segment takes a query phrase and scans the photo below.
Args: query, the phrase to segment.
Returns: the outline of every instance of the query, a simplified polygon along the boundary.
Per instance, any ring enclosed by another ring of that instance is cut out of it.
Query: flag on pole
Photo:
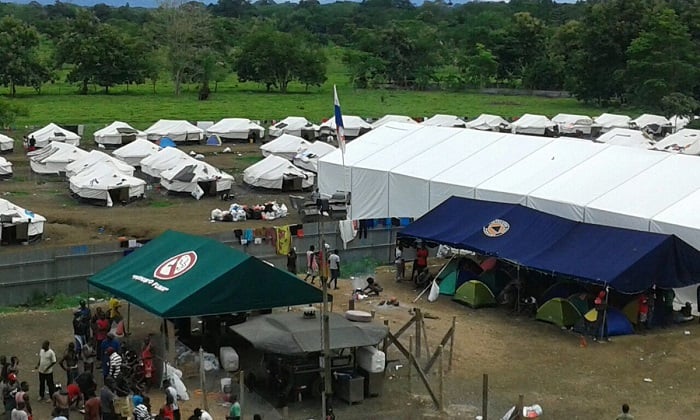
[[[336,87],[334,84],[334,112],[338,144],[344,157],[345,149],[345,144],[344,127],[340,105],[337,93]]]

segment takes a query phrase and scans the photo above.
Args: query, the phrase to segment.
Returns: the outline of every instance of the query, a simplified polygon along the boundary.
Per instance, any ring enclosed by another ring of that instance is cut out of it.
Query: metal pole
[[[412,371],[410,356],[407,364],[408,368],[408,393],[411,394]],[[413,336],[409,336],[409,354],[412,350],[413,346]]]
[[[488,414],[488,374],[483,374],[482,395],[482,416],[483,420],[487,420]]]
[[[443,362],[443,347],[444,346],[440,345],[437,350],[439,354],[438,366],[439,370],[439,393],[438,391],[439,397],[439,407],[440,411],[444,411],[444,388],[443,384],[444,374],[443,367],[444,369]]]
[[[323,349],[324,370],[323,383],[324,389],[322,397],[322,418],[325,418],[329,404],[329,398],[332,394],[331,373],[330,337],[328,307],[328,294],[326,272],[327,257],[325,247],[323,219],[322,213],[319,217],[320,231],[319,237],[321,242],[320,247],[323,258],[319,265],[322,269],[319,277],[322,284],[322,293],[323,297],[322,312],[322,327]]]
[[[127,336],[130,331],[130,318],[131,306],[130,302],[128,302],[127,307],[127,323],[125,333]]]
[[[201,345],[199,349],[200,375],[200,385],[202,392],[202,405],[204,410],[208,410],[207,396],[206,393],[206,384],[204,364],[203,355],[204,357],[204,351]]]

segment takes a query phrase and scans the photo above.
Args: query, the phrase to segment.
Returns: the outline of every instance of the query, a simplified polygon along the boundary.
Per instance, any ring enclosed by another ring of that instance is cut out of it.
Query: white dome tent
[[[601,143],[622,146],[643,148],[648,149],[652,147],[654,143],[652,139],[642,131],[622,128],[615,128],[598,137],[595,141]]]
[[[501,117],[496,115],[486,114],[480,114],[477,118],[466,123],[466,128],[481,130],[486,131],[510,131],[510,123]]]
[[[245,169],[243,175],[243,179],[246,184],[254,187],[283,190],[299,190],[309,188],[314,185],[315,174],[299,169],[287,160],[279,156],[271,155]]]
[[[190,142],[197,142],[202,140],[205,131],[184,120],[171,120],[161,119],[145,130],[148,140],[153,141],[159,141],[163,138],[168,138],[177,143]]]
[[[23,208],[9,201],[0,198],[0,239],[2,243],[30,243],[40,240],[43,234],[44,229],[44,225],[46,221],[45,217]]]
[[[409,124],[418,124],[418,122],[411,118],[407,116],[399,115],[388,114],[371,123],[371,126],[375,129],[381,126],[390,122],[395,122]]]
[[[50,123],[44,127],[27,135],[28,140],[33,137],[35,141],[35,148],[43,148],[47,146],[52,142],[59,142],[68,144],[74,146],[79,146],[80,142],[80,136],[53,123]]]
[[[629,128],[629,123],[631,120],[630,116],[616,114],[604,113],[594,118],[594,122],[592,127],[598,134],[602,134],[607,132],[615,128]]]
[[[178,165],[182,161],[188,161],[192,158],[184,152],[176,148],[171,147],[167,147],[145,158],[140,162],[141,170],[143,173],[155,179],[159,179],[163,171],[170,169]]]
[[[70,189],[75,197],[95,204],[105,205],[111,208],[115,202],[125,204],[140,198],[144,197],[146,182],[138,178],[119,172],[116,167],[109,164],[103,164],[99,165],[93,165],[69,178]]]
[[[270,137],[279,137],[284,134],[288,134],[301,137],[307,140],[312,140],[318,137],[320,128],[320,126],[312,123],[303,117],[290,116],[276,123],[268,128],[268,133]]]
[[[692,129],[683,129],[666,137],[655,144],[653,149],[674,153],[678,153],[692,155],[700,155],[700,130]]]
[[[437,114],[423,121],[421,124],[425,126],[451,127],[466,128],[466,122],[460,118],[453,115]]]
[[[13,175],[13,167],[12,163],[5,158],[1,156],[0,157],[0,179],[7,179],[12,177]]]
[[[145,139],[136,139],[136,140],[117,149],[112,152],[112,155],[130,165],[136,167],[140,167],[141,163],[141,160],[158,152],[161,148],[157,145]]]
[[[525,114],[510,124],[512,133],[520,134],[537,135],[543,136],[547,134],[552,133],[557,125],[545,116],[532,114]]]
[[[296,155],[302,152],[310,147],[312,143],[309,142],[300,137],[288,134],[283,134],[283,135],[261,146],[260,147],[263,156],[266,157],[272,155],[280,156],[290,161],[293,160]]]
[[[14,139],[5,135],[0,134],[0,153],[10,153],[13,151],[14,147]]]
[[[160,185],[168,191],[176,193],[189,193],[198,200],[203,196],[217,195],[229,192],[234,182],[234,177],[205,162],[189,157],[187,159],[179,160],[174,166],[164,171],[160,172]]]
[[[114,121],[113,123],[99,130],[94,133],[94,139],[95,143],[107,146],[121,146],[132,142],[138,138],[145,139],[146,137],[146,133],[136,129],[124,122],[118,121]]]
[[[265,135],[265,128],[249,119],[241,118],[225,118],[211,126],[206,130],[207,136],[215,135],[219,137],[224,141],[229,140],[245,140],[252,139],[256,141],[259,139],[263,139]]]
[[[344,133],[347,140],[353,139],[360,136],[368,131],[372,130],[372,125],[368,123],[363,119],[357,116],[349,115],[343,115],[342,118],[343,119]],[[320,125],[320,136],[336,135],[336,127],[335,118],[333,116]]]
[[[66,172],[66,166],[71,163],[88,155],[88,152],[70,144],[59,142],[51,142],[46,147],[27,153],[32,171],[38,174],[60,174]]]
[[[84,171],[97,167],[111,167],[120,173],[130,176],[133,176],[135,169],[134,167],[120,160],[110,156],[98,150],[92,150],[87,155],[68,164],[65,169],[67,177],[71,177]]]
[[[320,141],[316,141],[310,145],[310,147],[295,156],[292,162],[293,164],[301,169],[314,172],[314,173],[318,172],[318,160],[324,156],[336,150],[336,147],[327,143]]]
[[[560,113],[551,119],[558,127],[558,132],[561,134],[586,135],[590,135],[591,133],[593,123],[593,119],[590,117],[582,115]]]

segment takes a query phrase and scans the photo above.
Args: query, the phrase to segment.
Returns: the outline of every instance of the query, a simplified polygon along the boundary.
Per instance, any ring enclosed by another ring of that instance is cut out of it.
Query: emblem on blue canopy
[[[502,236],[508,232],[510,228],[510,224],[506,221],[501,219],[495,219],[487,225],[483,227],[483,233],[488,237],[498,237]]]

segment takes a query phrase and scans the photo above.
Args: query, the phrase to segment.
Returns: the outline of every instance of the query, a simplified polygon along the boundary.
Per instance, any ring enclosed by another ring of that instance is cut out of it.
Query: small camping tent
[[[134,141],[119,148],[113,151],[112,155],[130,165],[136,167],[140,167],[141,163],[141,160],[154,154],[160,150],[159,146],[147,140],[138,138]]]
[[[26,242],[33,242],[41,239],[44,229],[44,224],[46,220],[44,217],[29,210],[27,210],[7,200],[0,199],[0,240],[2,244]]]
[[[192,141],[197,142],[203,138],[204,130],[184,120],[171,120],[161,119],[145,130],[148,140],[157,141],[166,136],[176,143]]]
[[[249,119],[241,118],[224,118],[213,125],[206,130],[207,135],[218,135],[223,141],[230,140],[245,140],[252,139],[255,141],[259,139],[263,139],[265,134],[265,128]]]
[[[0,153],[10,153],[13,151],[14,145],[14,140],[6,135],[0,134]]]
[[[599,133],[605,133],[615,128],[629,128],[629,123],[631,120],[630,116],[614,114],[604,113],[599,116],[594,118],[593,128]]]
[[[597,142],[621,146],[634,147],[648,149],[653,146],[653,140],[642,131],[623,128],[615,128],[598,137],[595,141]]]
[[[654,149],[658,150],[667,151],[673,153],[677,153],[693,155],[700,155],[700,130],[694,129],[682,129],[675,133],[668,136],[654,144]]]
[[[174,147],[168,147],[162,149],[155,153],[141,160],[140,165],[143,173],[154,178],[160,178],[160,172],[173,168],[181,161],[188,161],[192,158],[184,152]]]
[[[525,114],[510,124],[512,133],[520,134],[539,135],[544,135],[553,133],[557,125],[545,116],[532,114]]]
[[[3,157],[0,156],[0,179],[4,179],[11,178],[13,174],[13,172],[12,163]]]
[[[342,115],[344,132],[346,139],[353,139],[371,130],[372,130],[372,125],[368,123],[363,119],[357,116],[349,115]],[[335,118],[333,116],[320,125],[320,136],[336,135],[336,127]]]
[[[293,164],[301,169],[310,171],[315,173],[318,172],[318,160],[324,156],[336,150],[337,148],[330,144],[319,140],[313,143],[305,150],[295,156],[293,160]]]
[[[59,174],[66,171],[66,166],[70,163],[87,156],[88,152],[70,144],[59,142],[51,142],[46,147],[27,153],[32,171],[38,174]]]
[[[453,300],[454,300],[467,305],[473,308],[477,308],[496,305],[496,300],[494,294],[485,284],[477,280],[470,280],[459,287],[454,293]]]
[[[609,307],[605,313],[605,325],[607,329],[607,336],[617,336],[634,334],[634,328],[629,320],[621,310]],[[600,331],[591,331],[592,328],[595,328],[595,324],[598,315],[596,309],[590,309],[576,324],[573,330],[577,330],[580,332],[592,332],[596,337],[600,337]]]
[[[562,298],[554,298],[547,301],[537,310],[536,319],[554,324],[560,327],[572,327],[582,316],[574,305],[569,300]]]
[[[296,155],[311,147],[311,143],[303,139],[303,138],[288,134],[284,134],[271,141],[260,146],[261,151],[263,156],[268,157],[266,156],[274,155],[279,156],[289,161],[293,160]]]
[[[245,183],[254,187],[288,190],[298,190],[313,187],[315,175],[313,173],[301,170],[285,159],[278,156],[271,155],[245,169],[243,175],[243,179]]]
[[[160,184],[168,191],[176,193],[189,193],[197,199],[205,195],[210,196],[229,192],[233,184],[234,180],[233,176],[216,168],[208,163],[195,159],[188,156],[188,159],[177,160],[175,166],[160,172]]]
[[[559,134],[589,135],[593,124],[593,119],[587,116],[561,113],[552,118],[552,120],[558,127]]]
[[[80,142],[80,136],[53,123],[50,123],[44,127],[27,135],[27,139],[35,138],[35,148],[42,148],[47,146],[52,142],[60,142],[75,146],[78,146]]]
[[[499,269],[485,271],[480,274],[478,280],[485,284],[491,291],[495,295],[493,296],[498,296],[503,290],[512,280],[510,276],[504,271]]]
[[[133,166],[129,165],[122,161],[97,150],[92,150],[86,155],[66,165],[66,176],[69,178],[83,171],[96,167],[110,167],[122,174],[132,176],[135,170]]]
[[[496,115],[486,114],[480,114],[477,118],[466,123],[466,128],[476,129],[480,130],[489,131],[506,131],[510,130],[510,123],[501,117]]]
[[[218,135],[212,134],[214,135],[209,135],[206,141],[206,145],[209,146],[217,146],[217,147],[222,145],[222,141],[220,137]]]
[[[124,122],[116,121],[111,124],[99,130],[94,133],[94,139],[97,144],[101,144],[107,146],[118,146],[127,144],[139,138],[145,139],[147,134],[134,128],[130,125]]]
[[[370,124],[375,129],[381,126],[390,122],[396,122],[408,124],[419,124],[415,120],[407,116],[400,115],[396,115],[388,114],[375,121]]]
[[[279,137],[284,134],[288,134],[300,137],[310,141],[318,137],[319,133],[320,127],[310,122],[305,117],[298,117],[290,116],[269,127],[268,132],[270,137]]]
[[[122,173],[114,165],[101,163],[103,164],[93,165],[70,177],[70,189],[75,197],[82,199],[91,203],[112,207],[115,202],[125,204],[144,196],[146,183],[141,179]]]
[[[452,296],[454,295],[457,288],[457,283],[459,272],[459,258],[454,257],[449,259],[447,263],[443,266],[436,276],[435,279],[439,285],[440,294]]]
[[[453,127],[460,128],[466,128],[466,122],[460,118],[453,115],[437,114],[423,121],[421,124],[425,126]]]

